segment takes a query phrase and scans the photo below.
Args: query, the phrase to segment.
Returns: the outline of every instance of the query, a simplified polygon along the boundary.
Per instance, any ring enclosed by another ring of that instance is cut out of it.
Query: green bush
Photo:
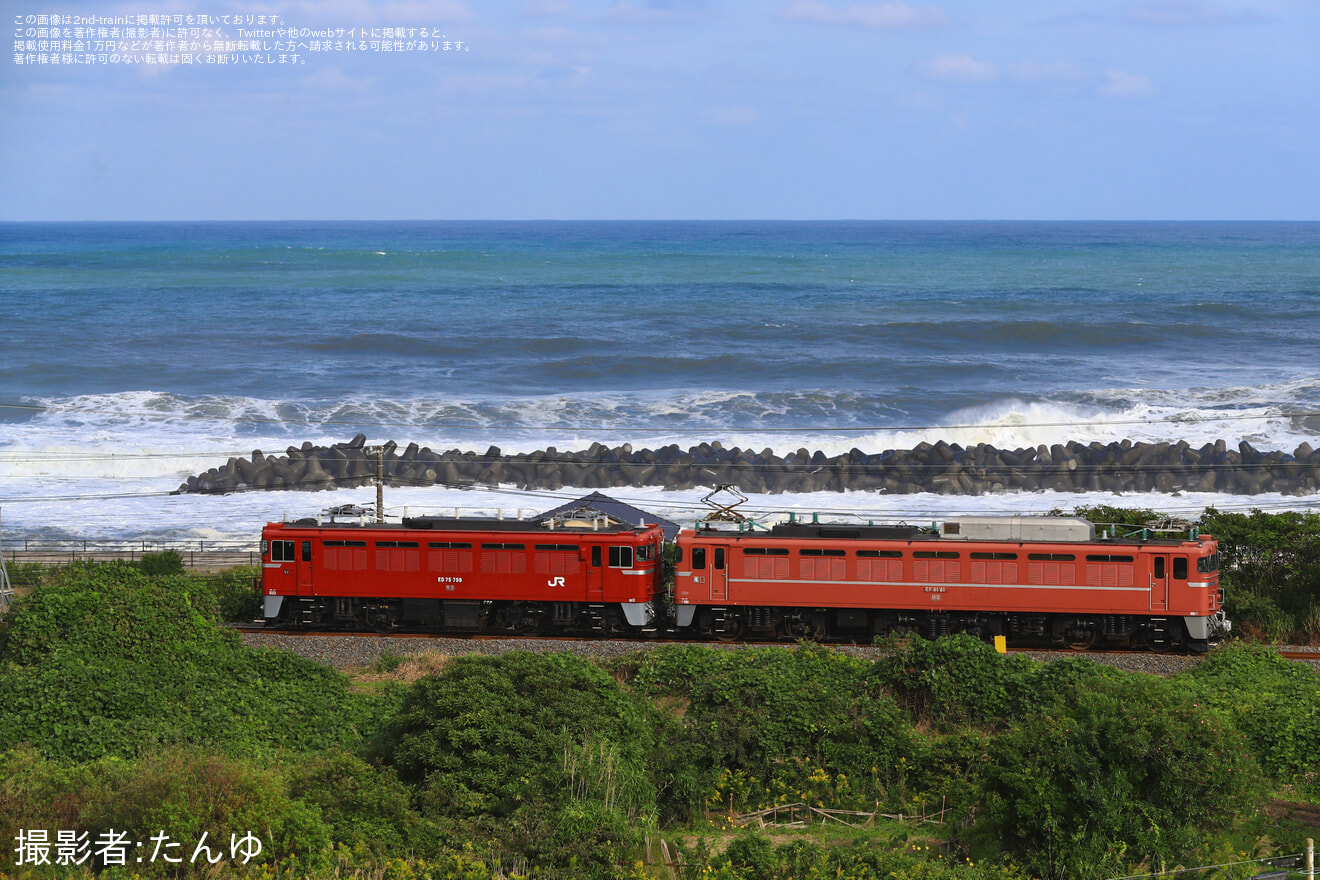
[[[1195,694],[1199,702],[1222,710],[1245,736],[1253,757],[1277,782],[1296,786],[1300,792],[1320,802],[1320,771],[1316,768],[1320,749],[1320,675],[1308,666],[1283,658],[1268,646],[1229,645],[1210,654],[1201,664],[1176,679]]]
[[[438,821],[453,820],[472,838],[489,841],[494,849],[547,866],[574,866],[575,876],[616,876],[617,866],[641,841],[641,828],[653,824],[656,790],[647,769],[655,753],[653,711],[628,696],[609,675],[583,658],[565,654],[512,653],[494,657],[456,657],[438,675],[420,679],[407,694],[378,748],[403,780],[416,786],[424,813]]]
[[[840,807],[863,806],[889,800],[889,787],[902,771],[900,762],[912,749],[910,729],[892,698],[866,676],[871,664],[833,649],[807,644],[792,650],[776,648],[728,651],[701,647],[667,647],[648,652],[638,660],[631,687],[669,708],[662,725],[658,770],[662,780],[662,814],[673,818],[691,817],[707,806],[726,807],[732,794],[734,808],[750,809],[805,799]]]
[[[254,567],[237,567],[213,574],[191,576],[190,580],[205,585],[212,598],[216,616],[220,621],[246,623],[263,618],[262,597],[254,582],[259,576],[260,570]]]
[[[447,829],[415,811],[412,804],[412,793],[389,768],[371,766],[350,751],[335,750],[317,755],[304,755],[290,762],[291,768],[286,772],[290,795],[317,808],[336,844],[379,858],[438,855],[449,836]]]
[[[346,678],[326,667],[283,652],[247,648],[235,634],[219,628],[193,598],[194,583],[187,577],[152,578],[133,567],[120,565],[74,565],[17,602],[0,641],[0,743],[31,743],[45,756],[87,760],[107,755],[132,756],[165,744],[207,744],[229,755],[275,748],[314,749],[356,743],[370,710],[366,699],[349,693]]]
[[[178,550],[168,549],[163,551],[143,553],[136,565],[145,574],[156,577],[164,577],[184,574],[186,569],[182,555]]]
[[[654,792],[646,773],[652,743],[647,712],[628,697],[607,674],[584,659],[566,654],[542,655],[516,652],[496,657],[457,657],[438,675],[419,680],[405,698],[388,735],[385,754],[405,780],[426,785],[431,803],[454,815],[506,815],[529,802],[599,801],[633,814],[654,804]]]
[[[1272,639],[1279,641],[1314,641],[1320,638],[1320,571],[1320,514],[1295,512],[1266,513],[1255,509],[1248,514],[1221,512],[1208,507],[1200,522],[1201,529],[1217,538],[1221,558],[1221,583],[1226,589],[1229,609],[1235,613],[1239,624],[1252,624]],[[1246,595],[1265,601],[1246,601]]]
[[[1146,523],[1166,519],[1167,515],[1151,509],[1122,508],[1109,505],[1085,505],[1075,507],[1070,515],[1057,508],[1053,509],[1047,513],[1052,516],[1072,516],[1082,518],[1101,526],[1115,525],[1120,536],[1124,533],[1124,526],[1128,532],[1143,528]]]
[[[916,719],[946,727],[970,722],[981,725],[1000,725],[1036,712],[1082,689],[1115,677],[1115,671],[1080,656],[1043,664],[1015,654],[998,654],[992,646],[969,635],[957,635],[931,641],[917,637],[888,640],[889,652],[875,663],[872,674],[881,684],[892,689]]]
[[[1200,704],[1167,681],[1150,677],[1128,676],[1093,682],[996,737],[990,746],[990,761],[984,772],[984,818],[980,827],[1030,869],[1046,876],[1102,877],[1127,873],[1126,869],[1147,858],[1159,865],[1187,858],[1206,842],[1208,834],[1257,809],[1262,792],[1260,772],[1241,735],[1220,714]]]
[[[129,832],[129,841],[144,843],[144,850],[130,849],[130,857],[148,856],[154,851],[153,836],[164,834],[160,851],[187,863],[205,831],[207,846],[230,857],[231,834],[241,839],[250,832],[261,841],[260,862],[273,862],[293,856],[307,865],[323,861],[331,846],[331,836],[316,807],[291,798],[279,773],[242,761],[190,749],[168,749],[131,760],[109,757],[77,766],[49,761],[28,749],[0,754],[0,833],[12,841],[21,829],[56,829],[87,833],[92,842],[108,831]],[[136,869],[159,875],[176,872],[163,856]]]
[[[869,880],[1026,880],[1025,875],[1014,866],[990,863],[976,863],[969,858],[941,852],[938,847],[919,845],[897,852],[886,842],[858,840],[851,845],[824,846],[811,840],[799,838],[774,847],[764,834],[748,830],[734,838],[723,853],[712,857],[699,846],[696,851],[683,853],[684,861],[690,865],[681,876],[693,880]]]

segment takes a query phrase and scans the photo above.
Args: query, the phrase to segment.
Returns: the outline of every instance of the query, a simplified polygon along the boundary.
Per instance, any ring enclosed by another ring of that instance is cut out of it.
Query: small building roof
[[[537,519],[542,520],[583,508],[590,508],[620,520],[633,523],[645,522],[658,524],[662,528],[666,542],[673,542],[680,528],[678,524],[651,513],[616,500],[599,492],[594,492],[589,495],[543,513]]]

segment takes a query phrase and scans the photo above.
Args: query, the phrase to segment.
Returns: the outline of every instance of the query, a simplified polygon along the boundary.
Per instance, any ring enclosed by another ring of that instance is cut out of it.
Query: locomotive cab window
[[[309,540],[305,540],[301,542],[301,557],[303,562],[312,562],[312,542]]]
[[[276,540],[271,542],[271,558],[272,562],[291,562],[295,561],[295,541]]]
[[[612,546],[608,548],[609,552],[609,567],[629,569],[633,567],[633,548],[628,546]]]
[[[600,567],[602,563],[602,557],[600,545],[595,545],[591,547],[591,565],[594,567]]]
[[[706,547],[694,547],[692,550],[692,570],[706,570]]]
[[[725,548],[721,547],[715,548],[714,561],[714,570],[723,570],[725,567]]]
[[[1216,572],[1219,568],[1218,553],[1198,558],[1197,563],[1197,571],[1201,574],[1207,574]]]
[[[1188,576],[1188,560],[1184,557],[1177,557],[1173,559],[1172,570],[1172,574],[1175,579],[1186,580]]]
[[[1155,557],[1154,562],[1154,571],[1153,576],[1158,579],[1160,578],[1164,578],[1166,569],[1165,565],[1165,561],[1163,557]]]

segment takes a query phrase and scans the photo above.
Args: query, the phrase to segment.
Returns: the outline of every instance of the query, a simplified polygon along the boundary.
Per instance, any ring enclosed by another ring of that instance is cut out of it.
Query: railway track
[[[297,638],[324,637],[329,638],[399,639],[493,642],[512,640],[540,643],[577,643],[603,641],[631,641],[639,645],[666,644],[726,645],[735,643],[701,639],[686,639],[661,636],[651,639],[640,640],[622,639],[612,640],[586,636],[546,635],[502,633],[424,633],[357,631],[318,631],[279,629],[254,624],[229,625],[231,629],[244,634],[261,634]],[[1124,648],[1107,648],[1098,646],[1084,651],[1048,647],[1014,646],[1007,649],[1009,653],[1022,653],[1035,655],[1082,656],[1089,654],[1117,654],[1143,656],[1153,655],[1157,652]],[[1288,646],[1275,646],[1276,651],[1286,659],[1320,662],[1320,647]],[[739,640],[736,644],[760,647],[787,646],[795,643],[781,640],[769,641]],[[871,647],[854,643],[839,643],[859,647]]]

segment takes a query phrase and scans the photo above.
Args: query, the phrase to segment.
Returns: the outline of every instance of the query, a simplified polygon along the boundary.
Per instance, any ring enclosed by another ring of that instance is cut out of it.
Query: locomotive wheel
[[[1097,633],[1093,630],[1071,630],[1065,636],[1065,645],[1068,649],[1080,652],[1085,651],[1092,647],[1097,641]]]
[[[726,623],[724,630],[715,633],[716,639],[723,642],[730,642],[739,640],[742,637],[744,628],[742,620],[736,617]]]

